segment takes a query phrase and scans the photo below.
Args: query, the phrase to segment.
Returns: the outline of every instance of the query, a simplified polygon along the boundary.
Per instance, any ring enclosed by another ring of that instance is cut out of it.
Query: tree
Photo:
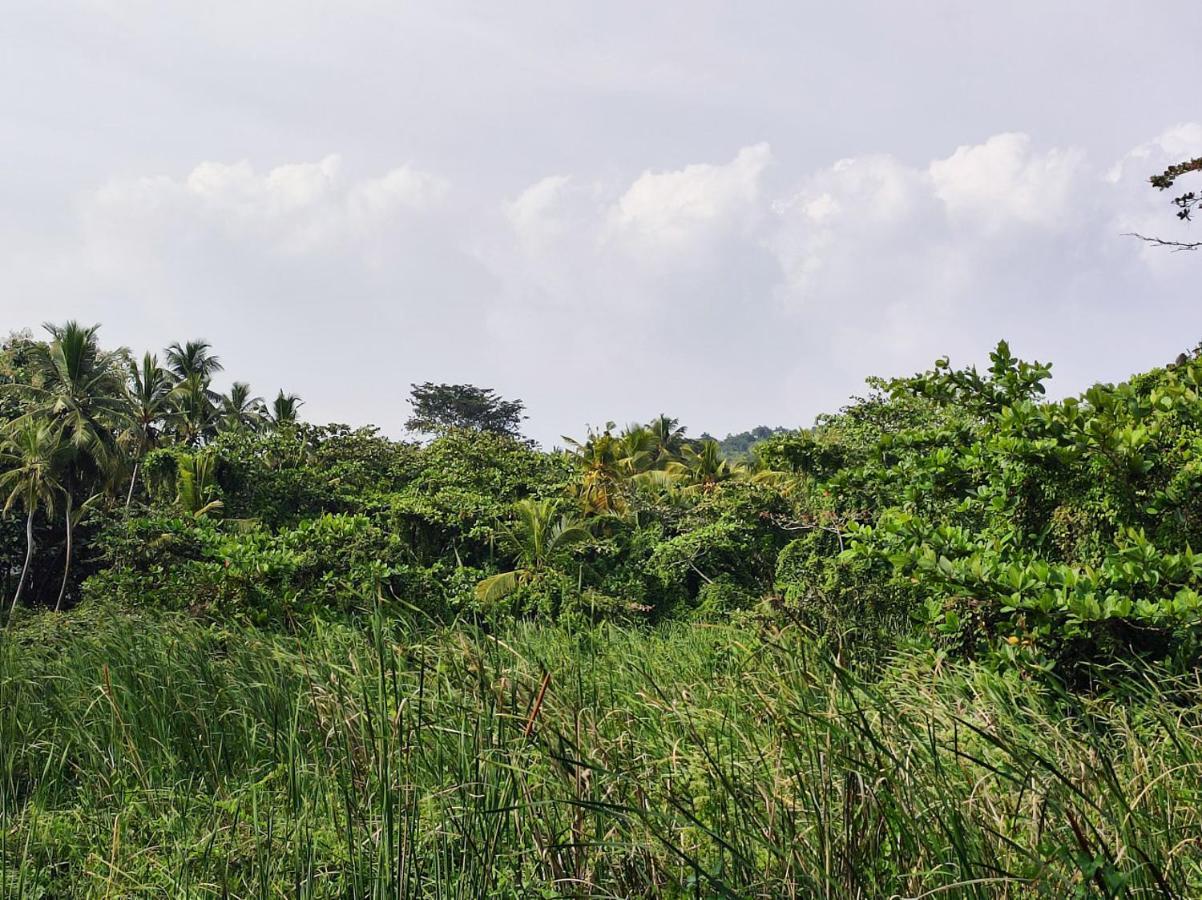
[[[285,394],[281,389],[273,401],[268,418],[274,428],[296,424],[298,420],[298,411],[303,402],[300,397],[294,394]]]
[[[438,433],[453,429],[471,429],[520,438],[520,423],[526,418],[523,414],[525,406],[521,400],[505,400],[490,388],[481,388],[468,384],[435,384],[428,382],[421,385],[413,384],[410,402],[414,412],[404,425],[409,431],[421,433]]]
[[[648,424],[648,428],[653,435],[654,443],[652,454],[655,464],[661,466],[674,459],[678,458],[685,444],[687,428],[680,425],[679,419],[662,414]]]
[[[41,478],[64,495],[66,508],[66,541],[63,580],[56,609],[60,607],[66,590],[73,553],[72,531],[80,516],[97,498],[92,496],[75,512],[75,492],[90,483],[108,489],[122,466],[116,434],[130,423],[130,405],[121,365],[127,357],[125,351],[107,352],[100,349],[96,337],[99,326],[84,327],[71,320],[61,326],[45,325],[53,340],[48,344],[35,344],[30,351],[31,384],[29,388],[32,401],[28,427],[23,427],[20,451],[29,466],[27,479]],[[27,503],[27,530],[32,528],[33,509]],[[39,475],[39,468],[53,464],[53,470]],[[25,487],[32,490],[32,481],[25,481]],[[50,509],[53,503],[44,499],[43,503]],[[33,547],[27,547],[27,563]]]
[[[213,375],[223,370],[223,366],[218,357],[212,354],[210,344],[205,340],[189,341],[182,345],[177,342],[169,346],[165,352],[167,367],[180,382],[192,376],[197,376],[208,385]]]
[[[187,375],[174,386],[171,393],[173,408],[169,418],[178,441],[192,447],[198,446],[216,432],[217,411],[215,405],[216,393],[210,390],[208,381],[201,374],[193,372]]]
[[[73,538],[74,528],[102,497],[102,494],[94,494],[76,509],[74,505],[74,498],[70,490],[64,489],[64,494],[66,503],[65,516],[65,546],[63,575],[58,596],[54,608],[57,613],[60,609],[67,590],[71,565],[73,558]]]
[[[40,507],[50,516],[53,512],[56,496],[64,491],[60,476],[65,448],[60,431],[44,420],[24,418],[8,439],[3,452],[6,469],[0,476],[0,492],[7,494],[3,512],[8,513],[17,503],[21,504],[26,514],[26,553],[17,588],[10,607],[10,617],[16,608],[26,585],[33,552],[33,526],[36,513]]]
[[[697,446],[685,445],[682,451],[682,458],[678,461],[669,463],[666,469],[668,473],[679,478],[689,486],[685,489],[706,492],[712,491],[717,484],[743,473],[743,468],[737,465],[733,466],[722,457],[718,443],[711,439],[704,440]]]
[[[157,356],[145,353],[140,364],[131,361],[129,366],[130,378],[129,390],[130,420],[125,436],[134,460],[126,502],[127,509],[131,502],[142,459],[148,451],[158,446],[159,427],[166,419],[171,409],[172,385],[167,371],[160,367]]]
[[[1172,188],[1178,178],[1189,173],[1202,171],[1202,156],[1170,166],[1164,172],[1149,179],[1152,186],[1162,191]],[[1191,221],[1193,212],[1202,206],[1202,196],[1191,190],[1172,199],[1172,204],[1178,208],[1177,218],[1183,221]],[[1135,233],[1131,235],[1152,244],[1178,250],[1195,250],[1202,246],[1202,241],[1192,242],[1173,241]]]
[[[229,392],[221,397],[220,406],[222,427],[226,430],[254,430],[262,424],[267,413],[263,398],[252,395],[250,387],[246,382],[234,381]]]
[[[608,422],[603,430],[599,431],[589,428],[587,437],[583,442],[563,436],[580,470],[580,474],[573,490],[585,515],[623,515],[629,510],[627,477],[635,473],[634,458],[627,455],[632,447],[621,438],[613,434],[614,422]]]
[[[501,538],[505,548],[516,559],[514,569],[491,576],[478,583],[476,590],[477,598],[483,603],[491,603],[510,595],[524,585],[534,583],[560,560],[571,546],[589,538],[589,531],[575,519],[558,514],[558,503],[554,500],[523,499],[514,504],[512,521],[500,524]]]
[[[211,389],[211,377],[224,369],[219,358],[212,353],[210,344],[202,339],[181,344],[176,341],[165,350],[167,368],[177,381],[172,393],[175,407],[172,419],[177,439],[190,446],[197,446],[216,432],[217,406],[221,399],[220,395]]]
[[[113,469],[117,460],[116,428],[128,422],[129,408],[123,369],[125,351],[107,352],[100,349],[97,340],[98,325],[83,327],[73,320],[61,326],[45,325],[52,337],[50,344],[34,344],[30,349],[29,361],[31,384],[25,388],[31,399],[28,416],[52,422],[66,443],[78,453],[90,459],[101,469]]]

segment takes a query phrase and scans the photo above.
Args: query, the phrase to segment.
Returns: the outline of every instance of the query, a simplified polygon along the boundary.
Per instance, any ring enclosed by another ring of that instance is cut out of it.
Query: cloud
[[[950,157],[932,162],[928,169],[935,196],[943,203],[949,217],[959,224],[972,223],[992,231],[1011,225],[1034,226],[1048,229],[1068,226],[1070,206],[1084,157],[1082,151],[1053,149],[1040,153],[1032,153],[1030,136],[1023,134],[1008,133],[993,136],[981,145],[959,147]]]
[[[697,240],[729,235],[754,225],[760,205],[760,179],[773,158],[769,145],[762,143],[742,148],[733,160],[725,164],[693,164],[676,171],[645,172],[630,185],[609,211],[609,226],[616,239],[625,241],[637,252],[687,252]]]
[[[160,176],[112,181],[86,200],[84,207],[85,225],[92,229],[94,239],[104,240],[107,235],[138,240],[169,239],[180,232],[218,232],[237,239],[261,242],[275,252],[294,255],[317,251],[341,240],[368,235],[374,229],[384,229],[401,217],[433,212],[445,201],[448,189],[447,181],[406,164],[375,177],[356,180],[346,177],[341,157],[333,153],[317,162],[280,165],[259,175],[247,160],[234,163],[203,161],[182,179]]]
[[[996,339],[1007,336],[1020,354],[1054,360],[1064,389],[1078,389],[1094,377],[1117,378],[1155,362],[1179,333],[1202,332],[1202,320],[1189,301],[1193,261],[1147,249],[1122,232],[1143,229],[1169,234],[1177,225],[1165,197],[1147,189],[1146,176],[1202,144],[1202,126],[1186,124],[1138,145],[1116,163],[1007,132],[919,161],[881,153],[848,157],[817,168],[800,166],[762,142],[671,169],[561,172],[540,177],[510,193],[470,190],[444,173],[404,162],[360,172],[338,153],[263,169],[247,161],[201,162],[180,174],[115,179],[80,198],[77,236],[40,255],[25,236],[26,257],[56,271],[55,290],[64,298],[100,297],[97,315],[122,343],[152,347],[200,334],[213,340],[236,374],[266,393],[281,383],[305,396],[313,417],[381,422],[395,432],[407,383],[429,379],[486,383],[528,402],[535,434],[549,444],[589,422],[647,417],[666,410],[712,432],[764,423],[804,424],[858,390],[864,375],[912,372],[944,353],[979,362]],[[40,282],[18,260],[6,277],[37,293]]]

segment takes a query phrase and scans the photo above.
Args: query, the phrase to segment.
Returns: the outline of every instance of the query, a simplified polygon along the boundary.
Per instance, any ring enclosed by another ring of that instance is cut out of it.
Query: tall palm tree
[[[172,343],[165,351],[166,367],[176,380],[173,395],[174,410],[172,421],[177,438],[188,446],[197,446],[214,433],[220,395],[210,387],[212,376],[224,369],[218,357],[211,352],[211,346],[205,339],[182,343]]]
[[[77,453],[90,459],[101,470],[113,468],[118,460],[116,433],[128,421],[129,411],[123,367],[126,351],[107,352],[100,349],[96,336],[99,326],[82,326],[73,320],[61,326],[44,325],[53,339],[47,344],[35,344],[30,349],[31,384],[25,387],[30,399],[28,416],[52,421],[66,443]]]
[[[26,585],[33,552],[33,526],[36,513],[40,507],[49,515],[53,514],[56,496],[63,491],[60,475],[65,448],[61,432],[48,422],[27,417],[18,422],[16,427],[5,443],[3,453],[6,469],[0,476],[0,492],[7,495],[3,512],[7,513],[19,502],[26,513],[26,529],[27,549],[17,588],[10,607],[9,616],[15,611]]]
[[[223,366],[218,357],[211,352],[211,344],[205,340],[189,341],[182,345],[178,342],[171,344],[165,351],[167,367],[178,381],[182,381],[192,376],[197,376],[207,385],[211,380],[213,375],[223,370]]]
[[[127,509],[131,502],[142,459],[146,453],[158,445],[159,429],[171,412],[172,388],[171,379],[167,371],[160,366],[156,356],[146,352],[140,364],[131,361],[129,365],[130,380],[129,387],[130,422],[124,435],[134,461],[126,502]]]
[[[272,403],[268,416],[269,421],[274,428],[295,424],[298,420],[298,411],[303,402],[300,397],[294,394],[285,394],[281,389]]]
[[[73,557],[73,538],[74,528],[103,496],[99,493],[92,495],[76,509],[74,505],[74,498],[70,490],[64,485],[65,507],[65,549],[63,575],[58,596],[54,608],[56,612],[60,610],[68,586],[70,569]]]
[[[655,464],[662,467],[672,460],[679,459],[686,442],[687,427],[681,426],[678,419],[662,414],[653,420],[647,426],[653,437],[652,457]]]
[[[505,548],[515,559],[514,569],[485,578],[476,587],[477,598],[483,603],[490,603],[504,598],[523,585],[535,582],[562,559],[567,549],[589,537],[589,532],[581,523],[567,516],[558,515],[558,503],[553,500],[523,499],[514,504],[512,521],[501,524],[501,538]]]
[[[193,447],[198,446],[214,434],[217,418],[215,399],[219,396],[209,389],[209,382],[199,374],[193,372],[176,383],[171,392],[172,408],[169,418],[174,434],[180,442]]]
[[[131,421],[125,373],[126,350],[102,351],[97,340],[98,325],[84,326],[72,320],[60,326],[48,323],[44,326],[52,338],[49,343],[32,345],[28,351],[30,382],[25,389],[29,399],[28,411],[20,424],[22,453],[27,457],[36,450],[46,456],[40,464],[30,458],[30,465],[46,465],[51,456],[57,468],[50,479],[66,499],[66,553],[60,603],[66,587],[73,553],[72,533],[79,516],[74,511],[76,492],[90,484],[110,491],[123,464],[117,436]]]
[[[220,420],[222,428],[226,430],[255,430],[262,424],[266,415],[266,409],[262,397],[252,396],[249,383],[234,381],[228,394],[222,396],[220,403]]]

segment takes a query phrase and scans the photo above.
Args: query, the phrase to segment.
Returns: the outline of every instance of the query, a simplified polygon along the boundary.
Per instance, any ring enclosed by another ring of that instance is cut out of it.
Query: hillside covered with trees
[[[864,395],[802,430],[758,429],[717,443],[670,417],[593,429],[548,452],[522,437],[523,403],[471,385],[414,385],[406,442],[367,428],[303,422],[301,399],[281,390],[269,404],[240,381],[219,393],[220,360],[204,340],[173,344],[158,356],[103,346],[100,329],[70,322],[10,337],[0,357],[5,625],[0,652],[0,895],[71,896],[85,884],[107,884],[113,896],[916,896],[1196,896],[1202,891],[1201,734],[1197,721],[1202,600],[1202,358],[1197,354],[1064,401],[1045,398],[1050,365],[1021,360],[1001,341],[984,371],[942,360],[912,377],[869,378]]]

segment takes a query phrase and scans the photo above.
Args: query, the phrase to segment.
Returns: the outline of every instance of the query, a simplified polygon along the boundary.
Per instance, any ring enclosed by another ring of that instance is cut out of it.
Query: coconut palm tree
[[[82,326],[73,320],[61,326],[50,324],[44,326],[53,339],[47,344],[35,344],[30,348],[29,363],[31,383],[24,388],[29,397],[28,416],[52,422],[65,443],[81,456],[90,459],[98,469],[113,471],[119,459],[116,434],[129,420],[129,408],[123,369],[127,351],[106,352],[100,349],[96,336],[99,326]]]
[[[171,392],[172,408],[168,418],[174,434],[179,442],[192,447],[198,446],[215,433],[217,417],[215,402],[219,395],[209,389],[209,382],[200,374],[192,373],[176,383]]]
[[[652,459],[655,465],[662,467],[671,461],[679,459],[686,442],[687,427],[681,426],[678,419],[662,414],[653,420],[647,426],[652,435],[653,445],[651,451]]]
[[[254,430],[261,426],[266,416],[266,409],[262,397],[252,396],[249,383],[234,381],[228,394],[222,396],[220,402],[220,424],[224,430]]]
[[[47,421],[26,417],[18,422],[5,443],[3,453],[6,469],[0,476],[0,493],[6,495],[4,513],[8,512],[20,502],[26,515],[26,531],[27,549],[17,588],[10,607],[10,618],[17,606],[26,585],[33,552],[33,526],[37,511],[42,508],[48,516],[53,514],[56,497],[63,492],[60,474],[64,461],[65,446],[60,430]]]
[[[128,390],[130,411],[129,424],[123,435],[134,462],[125,506],[130,506],[142,459],[146,453],[158,445],[159,431],[171,412],[172,394],[172,383],[168,372],[160,366],[156,356],[146,352],[140,364],[131,361],[129,365],[130,382]]]
[[[512,520],[501,524],[501,542],[515,560],[515,566],[512,570],[496,574],[480,581],[476,588],[476,596],[483,603],[491,603],[504,598],[526,584],[534,583],[561,560],[569,548],[589,537],[589,531],[575,519],[558,514],[558,503],[554,500],[523,499],[514,504]]]
[[[88,512],[103,498],[103,494],[94,494],[82,503],[77,509],[74,505],[74,498],[70,490],[65,485],[63,492],[66,504],[65,513],[65,549],[63,575],[59,593],[54,608],[56,612],[60,610],[68,586],[70,569],[73,557],[73,537],[74,529]]]
[[[179,382],[193,376],[199,377],[207,386],[213,375],[223,370],[223,366],[218,357],[211,353],[211,344],[203,340],[189,341],[182,345],[177,342],[169,346],[165,352],[167,367]]]
[[[575,489],[576,495],[586,515],[601,515],[624,514],[628,509],[625,479],[629,473],[622,441],[613,434],[614,422],[608,422],[603,430],[597,431],[590,427],[586,439],[582,442],[563,436],[582,472]]]
[[[744,473],[744,468],[739,465],[733,465],[722,457],[718,443],[710,438],[695,446],[687,444],[682,447],[680,460],[667,464],[665,471],[679,479],[685,486],[682,490],[707,493],[713,490],[717,484]]]
[[[273,401],[268,415],[268,419],[272,426],[277,429],[283,426],[296,424],[298,420],[298,411],[303,402],[300,397],[294,394],[285,394],[281,389]]]
[[[617,452],[620,456],[618,466],[626,475],[631,476],[647,470],[655,465],[654,453],[656,449],[656,438],[651,430],[639,424],[631,424],[619,437]]]

